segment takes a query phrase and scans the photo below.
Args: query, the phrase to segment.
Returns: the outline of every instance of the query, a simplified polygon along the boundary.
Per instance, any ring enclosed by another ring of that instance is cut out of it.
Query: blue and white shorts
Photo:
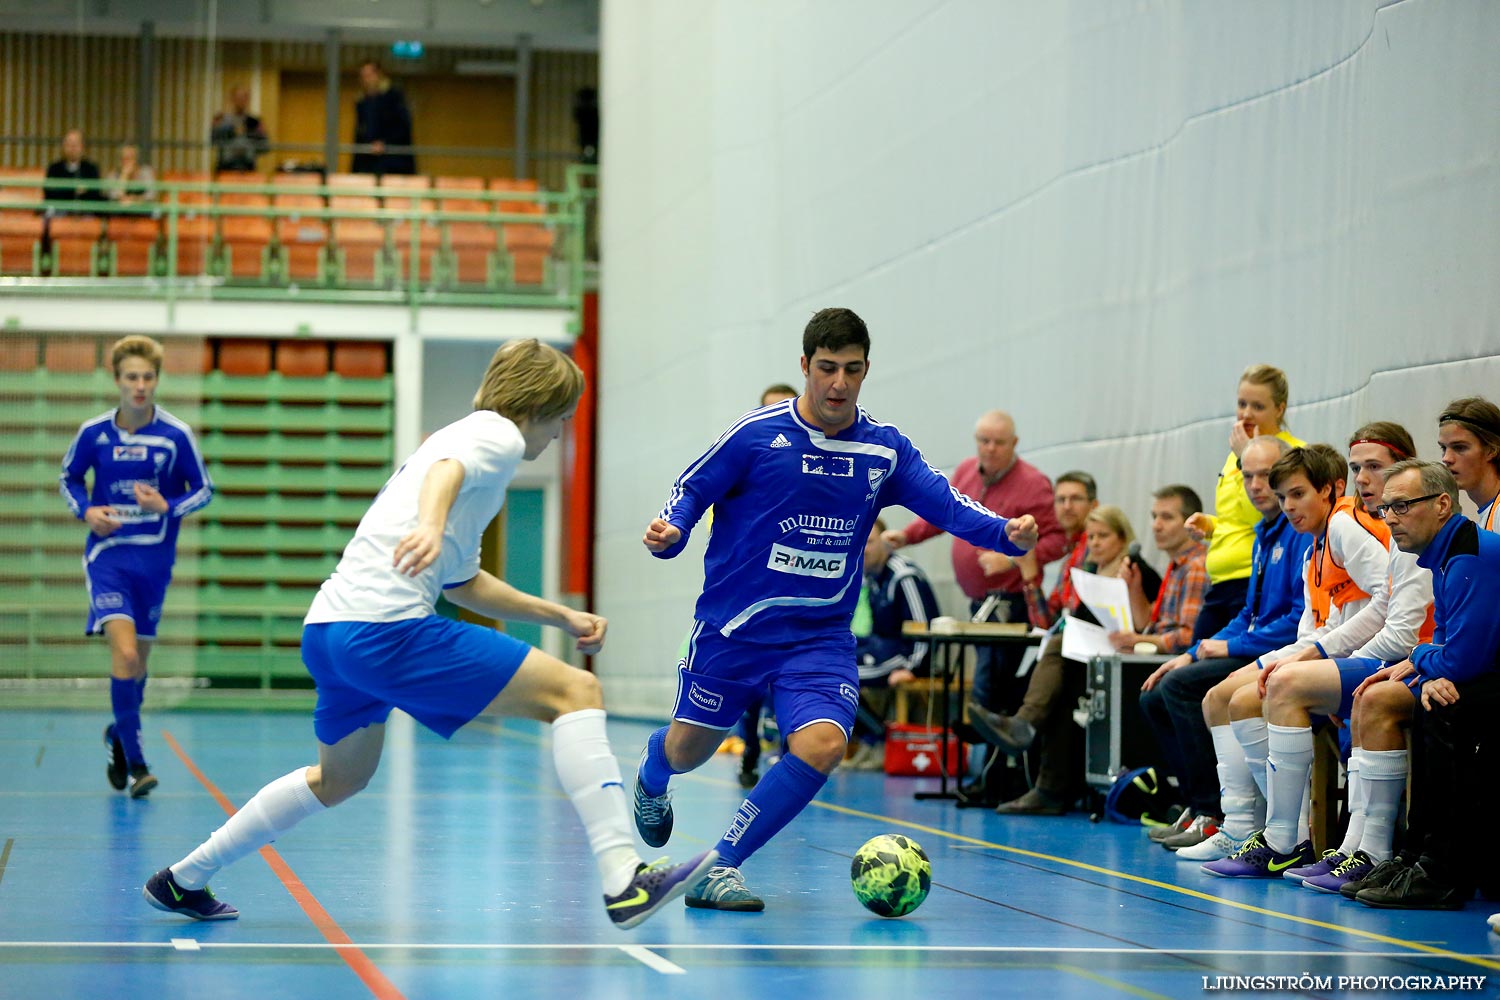
[[[318,688],[313,727],[320,743],[332,745],[365,726],[384,722],[392,708],[399,708],[445,739],[479,715],[511,680],[532,648],[526,643],[492,629],[435,615],[388,622],[330,622],[305,625],[302,635],[302,658]]]
[[[89,598],[89,608],[86,623],[86,634],[103,634],[105,622],[113,620],[133,621],[138,639],[155,640],[167,589],[171,581],[171,566],[158,567],[136,558],[121,558],[111,554],[101,556],[92,562],[84,560],[85,580]]]
[[[787,645],[749,643],[723,637],[715,628],[695,621],[685,656],[679,666],[679,686],[672,719],[711,729],[730,731],[738,722],[748,705],[768,692],[782,734],[790,734],[820,721],[838,725],[849,738],[859,700],[859,686],[853,634],[808,639]]]

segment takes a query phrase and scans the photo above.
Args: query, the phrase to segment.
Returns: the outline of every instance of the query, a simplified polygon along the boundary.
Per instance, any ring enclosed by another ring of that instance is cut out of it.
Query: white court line
[[[1448,953],[1432,955],[1407,950],[1393,951],[1206,949],[1104,947],[962,946],[881,944],[877,945],[844,945],[745,943],[682,943],[660,942],[642,945],[565,942],[551,943],[356,943],[361,950],[460,951],[577,951],[622,950],[642,961],[647,961],[631,949],[649,953],[648,948],[665,951],[737,952],[784,951],[809,952],[859,952],[945,954],[1110,954],[1150,956],[1265,956],[1288,957],[1437,959],[1496,958],[1494,953]],[[179,947],[177,942],[194,939],[173,939],[169,941],[0,941],[0,949],[70,948],[119,949],[163,949]],[[325,942],[262,942],[194,941],[199,950],[332,950],[349,947]]]
[[[169,942],[176,950],[183,951],[197,951],[201,950],[201,943],[195,939],[187,938],[174,938]]]
[[[662,974],[678,975],[685,974],[685,969],[642,946],[634,945],[616,946],[626,954]]]

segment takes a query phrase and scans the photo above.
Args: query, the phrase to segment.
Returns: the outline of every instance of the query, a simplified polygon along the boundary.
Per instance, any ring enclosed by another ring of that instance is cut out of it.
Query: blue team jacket
[[[874,420],[860,407],[853,425],[831,437],[800,419],[794,398],[746,413],[678,477],[659,516],[682,531],[681,541],[656,556],[669,559],[682,551],[692,528],[711,505],[715,520],[705,556],[705,583],[695,616],[725,636],[751,642],[783,644],[847,634],[859,594],[864,545],[874,520],[884,506],[900,505],[975,545],[1015,555],[1022,551],[1005,537],[1006,520],[956,490],[896,427]]]

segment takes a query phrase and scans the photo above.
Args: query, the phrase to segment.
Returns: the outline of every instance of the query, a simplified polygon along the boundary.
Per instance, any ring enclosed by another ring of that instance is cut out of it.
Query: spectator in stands
[[[1496,516],[1497,507],[1496,498],[1500,491],[1500,407],[1481,397],[1467,397],[1450,402],[1439,417],[1439,442],[1442,462],[1478,509],[1477,524],[1485,530],[1496,531],[1500,526]]]
[[[133,144],[125,144],[120,147],[118,165],[108,176],[107,197],[116,204],[127,205],[153,200],[154,196],[149,191],[149,187],[155,180],[153,168],[139,161],[139,148]]]
[[[1026,601],[1029,621],[1035,628],[1048,629],[1065,610],[1072,611],[1078,606],[1070,570],[1084,567],[1088,556],[1088,542],[1085,524],[1088,516],[1098,507],[1096,482],[1087,472],[1073,470],[1059,476],[1054,491],[1054,507],[1058,523],[1064,533],[1065,553],[1051,596],[1042,591],[1042,569],[1033,555],[1028,553],[1015,560],[1023,575],[1023,591]]]
[[[266,152],[269,146],[269,138],[261,119],[250,111],[250,90],[241,83],[231,89],[229,110],[216,114],[211,126],[211,141],[217,154],[216,171],[238,171],[253,172],[257,170],[257,157]]]
[[[1407,663],[1385,667],[1362,683],[1355,693],[1352,725],[1365,757],[1361,784],[1365,790],[1366,832],[1360,846],[1377,862],[1365,875],[1344,882],[1337,891],[1352,899],[1364,888],[1386,888],[1396,877],[1416,863],[1426,836],[1432,791],[1431,782],[1414,783],[1407,789],[1407,773],[1420,770],[1421,740],[1409,737],[1419,692],[1408,686]],[[1487,464],[1478,439],[1459,441],[1449,434],[1439,433],[1450,475],[1455,467],[1482,484]],[[1385,810],[1397,811],[1402,790],[1407,792],[1404,848],[1396,856],[1378,855],[1372,848],[1391,847],[1392,837],[1376,841],[1370,832]],[[1445,417],[1458,408],[1483,421],[1484,413],[1473,404],[1486,402],[1474,397],[1451,404],[1443,411]],[[1479,500],[1476,524],[1482,527],[1487,513],[1483,499]],[[1388,511],[1387,519],[1406,516]],[[1435,602],[1433,628],[1436,633],[1437,608]],[[1375,783],[1383,777],[1389,782],[1385,786]],[[1448,431],[1440,417],[1440,431]],[[1455,475],[1461,490],[1464,479]],[[1393,503],[1399,491],[1390,492]],[[1393,531],[1398,547],[1401,538]]]
[[[146,336],[128,336],[111,347],[111,362],[120,397],[118,407],[81,425],[62,462],[61,491],[74,516],[88,524],[84,563],[89,604],[86,633],[106,635],[111,652],[111,700],[115,721],[105,729],[104,739],[111,752],[106,777],[113,787],[140,799],[158,784],[143,755],[140,715],[149,658],[173,565],[181,518],[208,505],[214,491],[190,427],[154,403],[163,356],[161,345]],[[85,481],[92,470],[92,486]]]
[[[353,156],[352,173],[413,174],[417,173],[414,155],[410,151],[391,152],[388,147],[409,147],[414,143],[411,116],[403,92],[395,86],[377,61],[369,60],[360,66],[359,75],[363,95],[356,104],[355,144],[368,147]]]
[[[1019,439],[1011,415],[997,409],[981,415],[973,431],[978,453],[962,461],[949,479],[955,489],[990,510],[1016,516],[1031,514],[1037,523],[1041,538],[1033,551],[1040,567],[1061,557],[1065,538],[1054,513],[1052,485],[1046,476],[1015,453]],[[1017,622],[1027,621],[1022,573],[1012,558],[1002,553],[983,550],[955,537],[952,548],[952,559],[956,580],[971,603],[970,614],[978,613],[988,598],[995,598],[990,620]],[[979,704],[994,708],[1013,707],[1020,685],[1014,675],[1021,653],[1014,650],[983,647],[976,652],[972,697]],[[942,533],[940,529],[918,517],[901,530],[887,532],[886,541],[894,549],[921,542]]]
[[[1374,907],[1406,909],[1459,909],[1478,887],[1493,898],[1497,885],[1497,866],[1487,850],[1473,846],[1476,833],[1494,830],[1496,802],[1491,786],[1495,755],[1488,739],[1500,707],[1500,617],[1493,612],[1500,595],[1500,537],[1459,516],[1459,486],[1450,472],[1439,464],[1409,460],[1389,468],[1380,511],[1399,547],[1419,555],[1419,564],[1432,572],[1435,600],[1434,640],[1418,645],[1387,680],[1405,684],[1422,705],[1413,712],[1411,781],[1425,805],[1420,839],[1407,845],[1406,861],[1393,859],[1383,884],[1371,885],[1375,871],[1355,893],[1355,898]]]
[[[1186,485],[1173,484],[1155,491],[1151,514],[1153,539],[1158,549],[1168,556],[1167,575],[1154,595],[1146,590],[1138,567],[1131,565],[1121,574],[1129,589],[1133,621],[1144,624],[1143,631],[1116,631],[1109,638],[1118,650],[1129,653],[1142,644],[1152,645],[1156,653],[1176,653],[1191,644],[1193,628],[1208,585],[1205,563],[1206,547],[1186,530],[1186,519],[1202,511],[1202,502],[1197,493]]]
[[[1292,529],[1270,485],[1270,469],[1290,447],[1280,437],[1261,437],[1248,442],[1242,456],[1242,478],[1247,497],[1262,517],[1256,528],[1246,603],[1237,616],[1211,637],[1204,638],[1158,668],[1143,684],[1140,706],[1154,732],[1166,771],[1177,778],[1179,791],[1188,808],[1180,825],[1151,831],[1151,838],[1188,860],[1213,860],[1225,856],[1264,822],[1253,787],[1249,795],[1224,800],[1227,815],[1219,810],[1223,776],[1215,773],[1216,745],[1237,746],[1228,726],[1211,733],[1204,720],[1202,704],[1207,691],[1249,660],[1294,640],[1303,610],[1303,588],[1298,577],[1312,539]]]
[[[1314,752],[1313,717],[1330,715],[1353,723],[1354,694],[1366,680],[1387,665],[1405,661],[1418,642],[1432,639],[1432,577],[1412,553],[1402,551],[1386,534],[1386,573],[1390,589],[1387,600],[1376,594],[1365,607],[1301,651],[1264,667],[1257,685],[1239,689],[1231,705],[1231,719],[1264,717],[1268,731],[1268,791],[1273,803],[1283,787],[1306,788]],[[1347,775],[1349,818],[1343,842],[1312,865],[1287,869],[1283,877],[1317,891],[1335,893],[1343,883],[1362,877],[1389,856],[1396,811],[1406,774],[1405,754],[1365,753],[1357,725],[1353,731]],[[1381,420],[1362,426],[1349,441],[1348,465],[1364,515],[1360,522],[1373,531],[1382,499],[1385,482],[1382,471],[1411,456],[1416,446],[1401,425]],[[1357,513],[1354,497],[1345,497],[1335,507]],[[1372,782],[1364,781],[1367,764]],[[1260,700],[1259,714],[1251,703]]]
[[[584,87],[575,92],[572,109],[576,129],[580,163],[592,165],[598,163],[598,151],[600,131],[600,116],[597,90],[592,87]]]
[[[856,654],[858,658],[861,705],[855,721],[856,749],[844,766],[854,770],[881,770],[883,766],[884,718],[889,699],[883,695],[892,687],[928,674],[929,643],[903,636],[903,624],[909,621],[925,625],[939,614],[936,599],[924,572],[917,565],[892,552],[882,538],[888,526],[877,517],[864,547],[864,580],[869,619],[869,632],[861,636],[858,608],[855,616]]]
[[[1054,491],[1053,505],[1057,521],[1064,535],[1064,557],[1059,561],[1060,569],[1050,598],[1042,589],[1042,569],[1033,553],[1029,552],[1017,558],[1016,565],[1022,575],[1022,587],[1029,623],[1042,630],[1050,627],[1065,610],[1076,610],[1077,599],[1074,593],[1071,569],[1084,567],[1088,554],[1088,541],[1085,526],[1087,516],[1098,507],[1096,482],[1088,472],[1072,470],[1059,475]],[[1002,751],[998,746],[986,744],[987,754],[978,769],[979,778],[961,788],[963,796],[994,806],[1006,799],[1007,793],[1003,785],[1007,770],[996,766]],[[983,735],[975,730],[965,736],[980,745],[985,743]],[[972,716],[976,700],[971,700],[969,712]]]
[[[764,706],[764,699],[756,698],[748,705],[739,725],[739,733],[743,743],[739,781],[742,788],[753,788],[759,780],[758,767],[761,755],[760,721]],[[787,383],[776,383],[766,388],[761,395],[759,405],[763,407],[796,397],[798,391]],[[712,524],[712,510],[708,524]]]
[[[1013,716],[996,713],[976,704],[969,705],[971,725],[991,744],[1011,753],[1021,753],[1040,746],[1040,762],[1036,785],[1020,797],[998,805],[995,812],[1004,815],[1060,815],[1067,811],[1081,786],[1081,775],[1074,753],[1076,729],[1072,719],[1072,707],[1085,688],[1085,670],[1080,663],[1066,663],[1062,655],[1062,636],[1060,631],[1048,639],[1030,676],[1022,706]],[[1130,566],[1139,571],[1146,591],[1156,593],[1162,582],[1150,564],[1130,558],[1130,547],[1136,537],[1122,509],[1112,505],[1101,505],[1087,515],[1085,526],[1089,547],[1085,570],[1104,577],[1121,577]]]
[[[1269,365],[1255,365],[1245,369],[1238,386],[1235,420],[1229,434],[1230,451],[1220,472],[1215,492],[1215,515],[1199,514],[1190,519],[1187,526],[1208,541],[1207,566],[1211,585],[1195,625],[1194,639],[1215,635],[1245,604],[1255,527],[1262,517],[1247,498],[1239,463],[1245,446],[1255,437],[1275,435],[1294,447],[1304,444],[1281,427],[1288,400],[1288,384],[1284,371]]]
[[[1268,803],[1265,829],[1252,833],[1231,856],[1203,865],[1205,873],[1228,878],[1282,878],[1288,868],[1311,866],[1314,860],[1303,804],[1308,792],[1305,770],[1299,782],[1282,777],[1297,772],[1300,751],[1292,733],[1273,733],[1259,713],[1258,681],[1263,671],[1320,642],[1345,642],[1343,627],[1367,607],[1389,600],[1389,531],[1343,493],[1347,475],[1344,459],[1330,446],[1319,444],[1288,451],[1272,468],[1271,483],[1293,528],[1314,538],[1304,574],[1305,605],[1296,640],[1239,669],[1210,690],[1203,703],[1205,720],[1211,727],[1229,725],[1241,752],[1225,744],[1218,763],[1232,773],[1225,795],[1242,795],[1256,787]],[[1279,764],[1269,768],[1266,762],[1273,737]]]
[[[98,166],[85,157],[84,137],[80,129],[67,130],[62,141],[62,158],[50,164],[46,171],[45,196],[48,201],[102,201],[106,195],[101,187],[83,186],[86,182],[99,181],[101,176]]]

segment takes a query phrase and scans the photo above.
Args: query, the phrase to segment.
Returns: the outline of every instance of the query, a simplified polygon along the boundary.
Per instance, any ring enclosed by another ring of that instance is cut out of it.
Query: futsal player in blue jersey
[[[747,888],[739,867],[809,804],[844,756],[858,706],[859,682],[851,622],[860,591],[864,543],[881,508],[896,504],[983,548],[1018,556],[1036,545],[1037,527],[1030,514],[1006,520],[955,490],[896,427],[876,421],[856,405],[869,366],[869,337],[865,323],[848,308],[816,312],[804,331],[801,364],[806,383],[801,396],[752,411],[735,423],[676,480],[664,509],[648,526],[643,542],[660,559],[679,555],[697,521],[712,504],[716,518],[705,556],[705,587],[698,601],[670,725],[652,734],[642,755],[634,792],[636,828],[648,844],[661,847],[671,835],[673,817],[668,788],[670,776],[694,770],[710,758],[749,702],[768,693],[789,749],[742,801],[717,849],[719,862],[687,891],[689,907],[759,912],[765,903]]]
[[[111,345],[111,364],[121,398],[118,406],[82,424],[63,460],[59,488],[72,513],[89,527],[83,563],[89,600],[86,633],[106,635],[111,653],[111,700],[114,718],[103,734],[109,753],[106,776],[113,787],[140,799],[158,784],[143,754],[140,711],[147,679],[148,661],[174,564],[180,521],[210,503],[213,489],[191,428],[154,403],[164,351],[159,343],[145,336],[128,336]],[[92,488],[86,481],[92,470]]]
[[[303,820],[352,797],[373,777],[382,753],[385,721],[392,708],[400,708],[445,739],[479,715],[519,717],[551,722],[553,766],[586,830],[604,889],[606,914],[619,928],[633,927],[678,895],[712,865],[716,853],[708,850],[682,865],[644,864],[632,844],[629,811],[616,758],[607,739],[598,679],[499,631],[435,614],[438,596],[486,617],[556,626],[573,636],[581,653],[597,653],[604,642],[607,620],[520,592],[479,567],[481,537],[500,510],[520,463],[538,458],[570,419],[584,388],[583,374],[568,357],[534,339],[509,343],[496,351],[474,401],[474,412],[432,434],[386,483],[363,518],[332,576],[323,584],[305,620],[301,655],[318,688],[313,720],[319,760],[271,782],[188,856],[153,876],[144,887],[145,899],[157,908],[201,920],[233,919],[239,911],[213,897],[206,884],[217,871],[275,840]]]

